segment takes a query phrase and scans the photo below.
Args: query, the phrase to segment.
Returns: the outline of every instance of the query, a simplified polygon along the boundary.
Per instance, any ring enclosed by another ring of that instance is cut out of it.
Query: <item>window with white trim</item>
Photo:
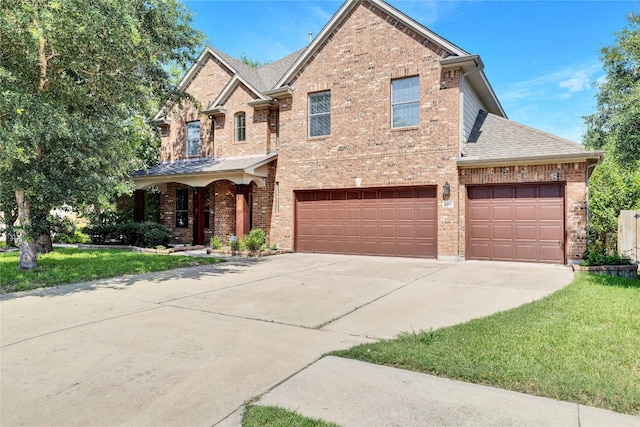
[[[412,77],[391,80],[392,90],[392,128],[399,128],[417,126],[419,125],[419,100],[420,96],[419,89],[419,76]]]
[[[331,126],[330,125],[330,113],[331,95],[330,91],[323,91],[325,92],[314,93],[309,95],[309,137],[330,135]]]
[[[240,112],[235,115],[235,141],[240,142],[245,141],[246,137],[246,116],[245,112]]]
[[[191,122],[187,122],[186,142],[187,146],[187,156],[190,157],[200,156],[200,121],[193,121]]]
[[[175,228],[186,228],[188,225],[188,188],[176,188],[175,209]]]

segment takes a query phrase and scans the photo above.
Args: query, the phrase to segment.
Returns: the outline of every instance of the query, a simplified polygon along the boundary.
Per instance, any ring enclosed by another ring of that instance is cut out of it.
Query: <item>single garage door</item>
[[[307,191],[296,192],[296,210],[295,249],[300,252],[394,256],[436,258],[436,223],[437,209],[435,188],[420,187],[414,188],[367,189]]]
[[[467,219],[468,240],[468,259],[516,261],[550,263],[564,263],[564,184],[542,184],[540,185],[512,185],[472,186],[468,187]]]

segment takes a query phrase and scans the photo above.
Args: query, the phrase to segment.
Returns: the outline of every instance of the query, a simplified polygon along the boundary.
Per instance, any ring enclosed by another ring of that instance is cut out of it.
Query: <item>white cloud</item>
[[[590,89],[591,87],[591,82],[589,74],[585,71],[579,69],[571,78],[559,82],[559,86],[562,88],[567,89],[569,93],[575,93]]]

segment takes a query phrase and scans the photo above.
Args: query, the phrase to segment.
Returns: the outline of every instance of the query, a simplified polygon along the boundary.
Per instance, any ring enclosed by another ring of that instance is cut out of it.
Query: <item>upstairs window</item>
[[[417,126],[419,125],[419,76],[392,80],[392,128],[399,128]]]
[[[330,112],[331,94],[329,90],[324,92],[315,93],[309,95],[309,137],[330,135]]]
[[[175,228],[186,228],[188,225],[188,188],[180,188],[176,189],[175,208]]]
[[[246,135],[246,116],[245,112],[240,112],[235,115],[235,141],[240,142],[245,141]]]
[[[190,157],[200,156],[200,121],[193,121],[191,122],[187,122],[187,133],[186,137],[187,147],[187,156]]]

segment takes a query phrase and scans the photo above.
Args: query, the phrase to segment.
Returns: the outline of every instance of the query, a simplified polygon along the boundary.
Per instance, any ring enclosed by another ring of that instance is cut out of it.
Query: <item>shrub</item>
[[[630,257],[618,254],[619,253],[609,253],[605,244],[601,243],[592,243],[583,254],[583,259],[580,265],[585,266],[614,265],[631,265],[632,261]]]
[[[266,239],[264,231],[258,228],[250,231],[249,235],[244,237],[244,242],[247,249],[251,251],[255,251],[260,250],[265,243]]]
[[[120,244],[151,248],[158,246],[167,246],[170,238],[170,232],[161,224],[149,222],[143,223],[132,223],[101,225],[92,227],[87,227],[85,230],[90,237],[92,242],[96,244]]]
[[[231,249],[234,250],[239,250],[240,248],[240,243],[237,237],[238,236],[232,235],[229,238],[229,244]]]
[[[210,245],[212,249],[220,250],[223,246],[223,242],[221,237],[217,236],[213,236],[210,240]]]

